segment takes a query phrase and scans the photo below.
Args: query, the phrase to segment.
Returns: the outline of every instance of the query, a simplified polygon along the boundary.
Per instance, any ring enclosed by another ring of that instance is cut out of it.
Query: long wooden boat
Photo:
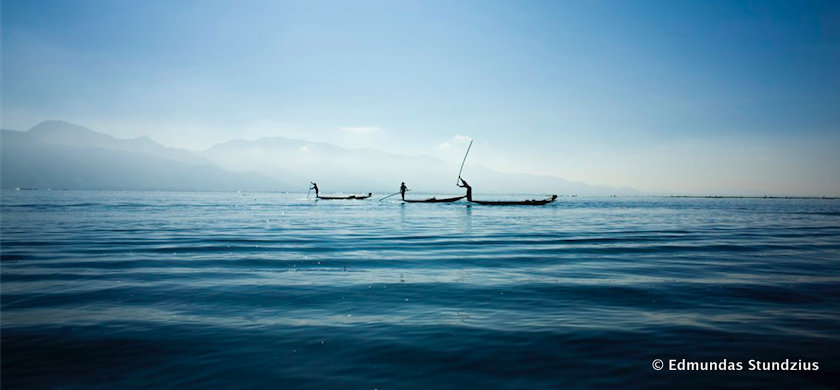
[[[372,193],[368,193],[367,195],[360,195],[340,196],[342,197],[336,196],[319,196],[315,197],[318,199],[329,200],[360,200],[370,198],[372,195]]]
[[[553,195],[549,198],[538,200],[510,201],[483,201],[473,200],[472,202],[483,205],[543,205],[554,202],[557,198],[557,195]]]
[[[438,203],[453,202],[457,201],[466,197],[465,195],[463,196],[454,197],[446,198],[441,198],[439,199],[434,197],[422,200],[416,199],[404,199],[403,202],[414,203]]]

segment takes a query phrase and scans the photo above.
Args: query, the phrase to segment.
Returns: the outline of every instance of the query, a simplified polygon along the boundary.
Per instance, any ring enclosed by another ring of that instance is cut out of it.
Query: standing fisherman
[[[466,188],[466,195],[467,201],[472,201],[472,190],[470,185],[464,180],[459,176],[459,179],[462,184],[458,184],[459,187]]]
[[[310,190],[313,189],[315,190],[316,194],[316,198],[320,197],[319,196],[319,190],[317,184],[315,182],[311,182],[311,185]]]
[[[401,196],[403,201],[405,200],[405,193],[408,189],[404,182],[401,182],[400,191]]]

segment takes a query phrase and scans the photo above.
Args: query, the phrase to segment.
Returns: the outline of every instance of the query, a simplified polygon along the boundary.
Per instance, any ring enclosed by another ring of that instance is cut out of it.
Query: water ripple
[[[404,205],[397,202],[314,202],[297,194],[178,193],[3,191],[0,266],[2,325],[2,381],[8,387],[59,387],[158,388],[162,387],[429,388],[672,387],[674,376],[658,375],[648,366],[654,357],[690,358],[695,360],[799,358],[818,361],[828,371],[840,366],[837,331],[840,327],[840,202],[828,200],[619,198],[566,198],[551,207],[472,207],[462,204]],[[796,375],[773,378],[744,372],[726,376],[732,386],[828,387],[824,375]],[[682,386],[700,388],[719,384],[720,376],[690,373]]]

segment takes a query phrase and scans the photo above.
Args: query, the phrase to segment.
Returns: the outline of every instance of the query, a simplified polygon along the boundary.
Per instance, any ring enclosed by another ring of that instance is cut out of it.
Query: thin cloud
[[[446,150],[451,149],[456,145],[460,146],[464,146],[469,144],[472,140],[472,138],[467,136],[461,135],[456,135],[451,139],[445,142],[438,145],[437,148],[441,150]]]
[[[458,135],[452,138],[454,142],[460,144],[465,145],[470,144],[468,143],[472,141],[472,138],[468,136]]]
[[[384,132],[384,130],[379,127],[373,126],[350,126],[346,127],[341,127],[340,129],[341,131],[356,135],[367,135]]]

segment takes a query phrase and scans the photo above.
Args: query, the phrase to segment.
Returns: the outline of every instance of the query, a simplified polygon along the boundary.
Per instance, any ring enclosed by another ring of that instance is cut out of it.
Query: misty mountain
[[[212,162],[187,150],[167,147],[156,142],[147,136],[127,139],[120,139],[77,125],[62,121],[51,120],[42,122],[31,128],[27,133],[45,143],[68,146],[81,147],[95,147],[110,150],[144,154],[174,161],[195,165],[214,165]]]
[[[38,124],[27,132],[2,130],[0,154],[0,178],[3,188],[127,189],[210,190],[276,190],[282,182],[252,173],[232,173],[220,168],[210,161],[189,151],[165,147],[146,137],[130,139],[119,139],[79,126],[57,121],[51,121]]]
[[[464,191],[455,185],[460,162],[448,162],[429,156],[410,156],[395,154],[369,149],[347,149],[332,144],[279,137],[270,137],[252,141],[236,140],[216,145],[203,152],[203,156],[217,163],[224,168],[236,171],[252,171],[299,184],[294,190],[306,190],[309,181],[316,181],[323,192],[390,192],[397,191],[402,180],[417,192],[458,193]],[[467,163],[462,176],[472,185],[477,198],[481,193],[576,194],[583,195],[638,194],[635,190],[628,188],[599,187],[549,176],[503,173]]]
[[[264,138],[252,141],[235,140],[219,144],[199,153],[164,146],[146,137],[120,139],[76,125],[60,121],[46,121],[25,132],[2,130],[0,154],[2,188],[136,189],[205,190],[271,190],[306,191],[310,181],[316,181],[324,193],[347,192],[369,192],[388,193],[397,191],[402,180],[416,193],[431,192],[442,194],[463,193],[462,189],[455,186],[460,161],[450,162],[428,156],[409,156],[368,149],[347,149],[332,144],[279,137]],[[548,176],[504,173],[468,163],[462,176],[473,186],[475,195],[505,193],[584,195],[637,194],[635,190],[624,188],[598,187]]]
[[[367,192],[391,191],[394,187],[398,188],[401,180],[411,181],[416,187],[432,190],[445,188],[451,192],[458,188],[445,186],[435,180],[444,177],[452,178],[453,173],[449,166],[440,160],[429,157],[404,156],[370,149],[346,149],[328,143],[307,141],[280,137],[258,139],[254,141],[236,140],[216,145],[201,154],[227,169],[238,171],[254,171],[271,177],[288,179],[298,184],[296,190],[306,190],[310,181],[318,182],[320,187],[326,192],[334,191]]]

